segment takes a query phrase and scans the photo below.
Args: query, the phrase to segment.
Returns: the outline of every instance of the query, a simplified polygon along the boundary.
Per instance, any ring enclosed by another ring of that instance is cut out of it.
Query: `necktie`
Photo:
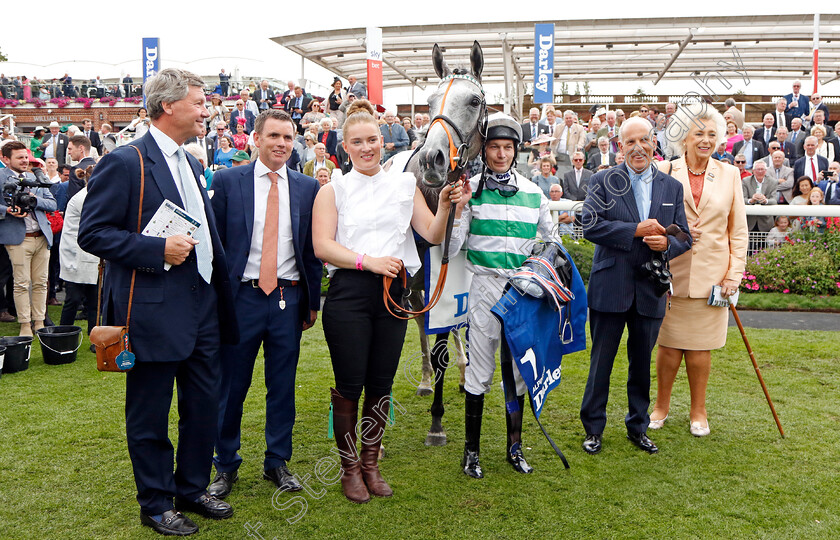
[[[769,145],[770,135],[770,131],[769,129],[765,129],[765,137],[764,135],[765,140],[765,144],[766,146]]]
[[[194,176],[187,162],[183,147],[178,147],[177,154],[181,188],[184,198],[185,211],[200,220],[203,216],[202,207],[198,200],[197,187]],[[199,274],[209,284],[212,276],[212,247],[209,232],[209,224],[204,222],[198,230],[198,243],[194,247],[196,255]]]
[[[645,211],[645,206],[644,195],[642,190],[641,181],[641,176],[635,176],[631,182],[634,196],[636,203],[637,208],[639,215],[640,221],[643,221],[647,219],[647,214]]]
[[[796,131],[792,131],[791,134],[791,143],[794,144],[796,139],[797,133]]]
[[[812,172],[811,180],[816,181],[817,177],[817,175],[813,157],[811,157],[810,160]]]
[[[531,130],[531,138],[532,140],[536,138],[537,134],[537,125],[535,124],[531,124],[532,129]]]
[[[52,157],[57,159],[56,147],[57,143],[57,136],[53,135],[52,139],[51,140],[52,154],[51,158]]]
[[[278,183],[279,175],[273,171],[268,173],[271,184],[268,195],[266,210],[260,266],[259,283],[260,288],[268,295],[277,287],[277,261],[279,217],[279,192]]]
[[[777,128],[782,126],[786,127],[785,123],[784,122],[784,117],[782,113],[777,113]]]

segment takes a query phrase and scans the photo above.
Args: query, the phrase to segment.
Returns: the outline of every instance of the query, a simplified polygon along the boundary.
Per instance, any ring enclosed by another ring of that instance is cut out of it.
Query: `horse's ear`
[[[476,40],[471,49],[470,57],[471,67],[473,73],[476,78],[480,81],[484,63],[483,56],[483,52],[480,45]]]
[[[440,47],[436,43],[433,48],[433,64],[435,71],[439,78],[443,78],[451,73],[443,57]]]

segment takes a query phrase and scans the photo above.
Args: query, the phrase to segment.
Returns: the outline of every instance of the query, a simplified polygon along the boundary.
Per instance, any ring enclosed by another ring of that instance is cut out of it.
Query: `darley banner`
[[[156,74],[160,69],[159,38],[142,38],[142,67],[144,87],[145,89],[145,82]],[[145,104],[145,91],[144,93],[144,106]]]
[[[535,36],[534,49],[535,53],[534,62],[534,103],[553,103],[554,57],[554,23],[547,24],[535,24]]]

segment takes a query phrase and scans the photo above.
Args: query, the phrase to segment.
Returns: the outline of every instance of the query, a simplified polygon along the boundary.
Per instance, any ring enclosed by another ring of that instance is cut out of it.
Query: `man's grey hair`
[[[154,120],[160,117],[164,112],[162,103],[172,103],[185,98],[188,94],[191,87],[198,87],[203,89],[205,85],[204,81],[197,75],[185,70],[174,68],[165,68],[147,81],[144,86],[144,91],[146,98],[146,107],[149,117]]]
[[[599,146],[603,143],[608,143],[609,141],[608,137],[604,136],[602,136],[598,138],[597,143]]]
[[[736,106],[736,100],[733,98],[727,98],[729,99],[725,100],[725,106],[728,108]]]
[[[753,165],[753,169],[758,168],[762,168],[762,167],[766,169],[767,167],[766,163],[764,161],[758,160],[756,161],[755,161]]]
[[[704,102],[696,102],[680,105],[671,118],[666,129],[668,148],[666,152],[667,157],[684,155],[685,149],[685,139],[692,128],[696,127],[695,121],[711,121],[714,125],[716,133],[716,138],[713,144],[715,148],[726,141],[726,123],[722,115],[714,108]]]
[[[206,165],[207,157],[206,153],[199,144],[195,143],[191,143],[184,146],[185,152],[189,153],[198,160]]]
[[[568,115],[572,116],[572,117],[576,116],[574,111],[572,110],[568,109],[563,112],[563,116],[564,118]]]

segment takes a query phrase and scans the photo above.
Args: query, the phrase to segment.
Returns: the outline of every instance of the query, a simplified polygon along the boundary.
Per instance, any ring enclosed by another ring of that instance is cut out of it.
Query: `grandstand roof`
[[[482,76],[485,82],[505,82],[505,55],[507,51],[518,81],[533,82],[534,23],[553,22],[555,26],[555,77],[565,82],[649,80],[685,80],[722,70],[719,60],[735,65],[734,50],[738,53],[750,79],[809,78],[812,67],[814,14],[696,17],[649,17],[637,19],[589,19],[585,20],[392,26],[382,27],[384,60],[383,81],[385,88],[414,85],[424,88],[429,80],[437,80],[430,60],[433,43],[443,46],[448,64],[468,63],[469,48],[476,39],[483,47],[485,64]],[[364,75],[366,68],[365,27],[282,35],[270,39],[307,59],[341,76]],[[840,14],[822,14],[820,18],[820,71],[824,82],[840,77]]]

